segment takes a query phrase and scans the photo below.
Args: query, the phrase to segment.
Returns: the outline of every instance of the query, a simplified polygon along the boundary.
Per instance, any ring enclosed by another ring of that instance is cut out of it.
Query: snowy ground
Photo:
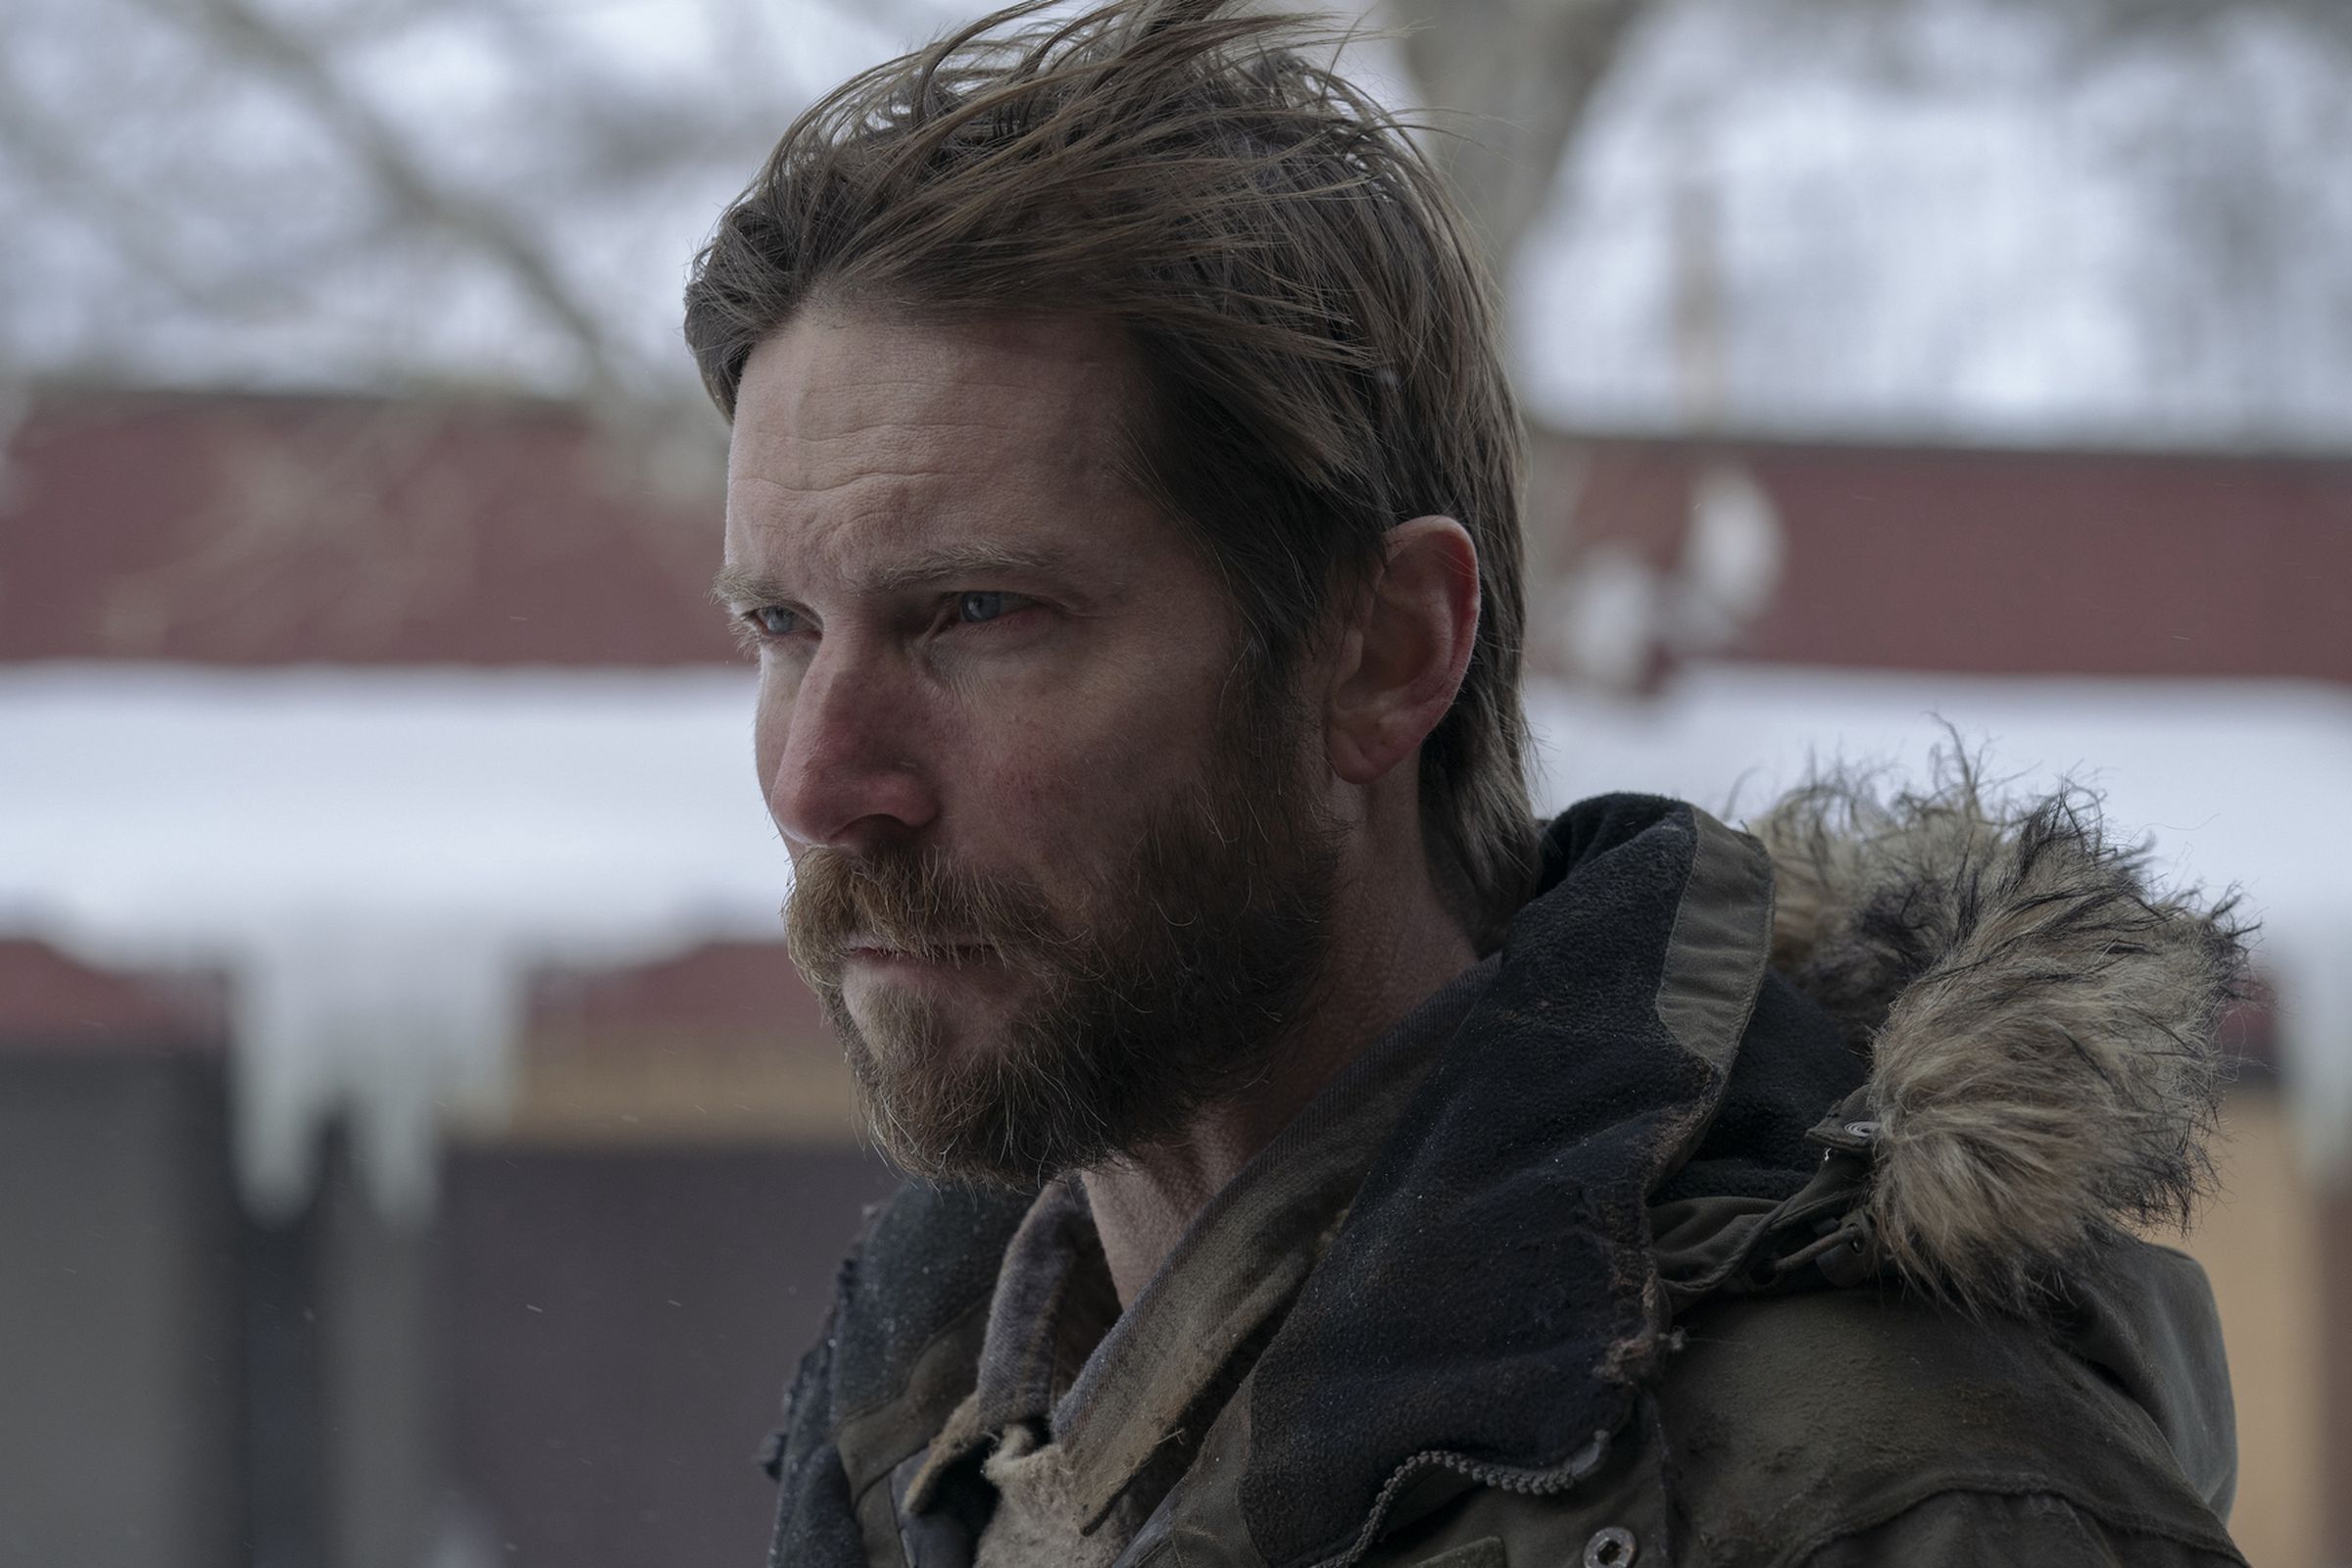
[[[236,1083],[242,1173],[258,1204],[284,1204],[305,1190],[310,1130],[336,1105],[355,1106],[366,1165],[385,1200],[413,1211],[429,1200],[437,1107],[500,1096],[523,979],[536,964],[642,961],[713,938],[773,938],[788,872],[749,765],[749,677],[723,670],[674,674],[223,671],[130,666],[24,666],[0,675],[0,934],[37,936],[102,964],[224,966],[236,977]],[[2340,832],[2352,771],[2352,695],[2297,684],[1996,680],[1728,667],[1692,670],[1651,704],[1541,688],[1531,694],[1546,806],[1609,788],[1682,794],[1736,819],[1821,761],[1881,762],[1917,777],[1946,721],[2023,788],[2063,775],[2103,789],[2118,828],[2153,835],[2159,862],[2182,880],[2240,885],[2265,924],[2260,955],[2279,988],[2305,1143],[2316,1161],[2340,1162],[2352,1142],[2352,841]]]

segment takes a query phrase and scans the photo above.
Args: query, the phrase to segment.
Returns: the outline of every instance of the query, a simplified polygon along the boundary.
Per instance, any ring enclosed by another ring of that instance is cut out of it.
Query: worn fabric
[[[1242,1502],[1252,1536],[1271,1563],[1313,1562],[1345,1549],[1377,1520],[1382,1494],[1405,1467],[1494,1466],[1546,1481],[1596,1465],[1664,1350],[1667,1322],[1648,1282],[1647,1197],[1695,1150],[1719,1109],[1763,973],[1770,913],[1769,868],[1717,823],[1640,797],[1615,797],[1571,813],[1548,839],[1553,893],[1533,902],[1509,930],[1498,975],[1367,1180],[1357,1209],[1379,1221],[1348,1227],[1259,1366],[1250,1414],[1255,1437]],[[1818,1029],[1784,1042],[1786,1050],[1854,1066],[1835,1033]]]
[[[1805,1558],[1807,1568],[1885,1568],[1895,1563],[1931,1562],[1952,1568],[2015,1568],[2026,1563],[2063,1563],[2069,1568],[2149,1568],[2153,1565],[2213,1568],[2234,1561],[2234,1555],[2181,1544],[2161,1535],[2148,1536],[2112,1524],[2056,1494],[2033,1492],[2014,1494],[1950,1490],[1936,1494],[1881,1524],[1835,1541]]]
[[[1121,1304],[1079,1177],[1073,1172],[1055,1179],[1042,1192],[1006,1249],[992,1297],[973,1396],[973,1425],[982,1433],[996,1433],[1017,1425],[1051,1426],[1056,1408],[1121,1317]]]
[[[1034,1568],[1041,1564],[1064,1565],[1068,1568],[1111,1568],[1128,1544],[1132,1530],[1105,1529],[1103,1521],[1090,1520],[1071,1456],[1057,1446],[1042,1440],[1032,1426],[1016,1425],[995,1434],[995,1445],[982,1463],[982,1480],[996,1491],[996,1505],[974,1548],[973,1568]]]
[[[978,1562],[1036,1560],[1049,1540],[1061,1544],[1042,1560],[1074,1562],[1116,1554],[1191,1462],[1200,1439],[1279,1325],[1436,1054],[1493,980],[1498,961],[1490,957],[1440,988],[1348,1066],[1197,1215],[1132,1305],[1122,1314],[1079,1179],[1065,1175],[1042,1193],[1004,1253],[972,1396],[934,1444],[908,1503],[922,1509],[937,1479],[977,1461],[999,1497],[979,1546]],[[1059,1527],[1038,1516],[1049,1508],[1075,1514]]]
[[[1913,803],[1931,828],[1873,822],[1860,848],[1779,834],[1803,852],[1795,867],[1684,804],[1614,796],[1576,807],[1547,831],[1544,888],[1512,926],[1493,974],[1405,1103],[1292,1305],[1116,1562],[1289,1568],[1462,1560],[1675,1563],[1962,1563],[1972,1528],[2023,1562],[2237,1562],[2224,1528],[2234,1459],[2217,1328],[2193,1263],[2127,1237],[2118,1222],[2169,1202],[2208,1087],[2195,1063],[2136,1059],[2155,1051],[2208,1052],[2227,929],[2149,894],[2080,816],[1972,817],[1964,801]],[[919,1190],[878,1221],[846,1278],[829,1340],[806,1363],[781,1454],[777,1563],[964,1565],[1000,1499],[984,1471],[913,1485],[977,1387],[990,1299],[1029,1198],[953,1200]],[[1966,1181],[1969,1150],[1998,1161],[2004,1116],[2029,1138],[2061,1116],[2084,1121],[2070,1160],[2034,1189],[2003,1170]],[[2018,1201],[2067,1208],[2019,1222],[2017,1260],[1987,1250]],[[1064,1522],[1082,1533],[1099,1498],[1068,1497]],[[910,1273],[929,1275],[902,1303],[878,1284]]]

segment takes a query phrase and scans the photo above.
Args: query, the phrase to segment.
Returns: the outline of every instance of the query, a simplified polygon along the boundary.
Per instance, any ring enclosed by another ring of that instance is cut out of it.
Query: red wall
[[[634,430],[599,430],[571,412],[523,405],[123,395],[54,399],[38,404],[11,443],[0,500],[0,661],[124,658],[249,665],[286,662],[669,665],[730,660],[731,644],[706,591],[720,555],[719,448],[696,449],[697,494],[666,489],[648,474],[675,458]]]
[[[240,396],[59,396],[38,404],[13,440],[0,498],[0,660],[138,658],[234,664],[278,662],[673,665],[734,657],[706,588],[721,548],[718,445],[679,454],[558,408],[497,403],[398,404]],[[1743,463],[1778,506],[1789,552],[1779,597],[1730,658],[1911,670],[2352,678],[2352,459],[1734,442],[1704,449],[1686,442],[1545,436],[1529,519],[1537,570],[1592,542],[1615,539],[1669,564],[1682,537],[1691,474],[1710,454]],[[664,465],[697,476],[689,494],[648,477]]]
[[[1707,450],[1662,441],[1560,439],[1544,450],[1557,504],[1546,514],[1539,488],[1535,526],[1567,527],[1574,546],[1613,539],[1667,566],[1681,543],[1692,473],[1709,454],[1740,463],[1776,504],[1788,551],[1777,599],[1726,657],[1766,662],[1911,670],[2352,679],[2352,459],[1736,443]]]

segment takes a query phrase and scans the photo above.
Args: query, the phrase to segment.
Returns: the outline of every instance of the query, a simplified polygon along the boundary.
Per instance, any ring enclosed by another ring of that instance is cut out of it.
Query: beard
[[[853,854],[817,846],[802,853],[786,913],[790,952],[846,1049],[859,1106],[875,1143],[902,1169],[931,1180],[1027,1187],[1178,1137],[1205,1107],[1261,1080],[1314,997],[1338,877],[1338,835],[1305,779],[1302,724],[1226,725],[1199,784],[1154,811],[1129,849],[1089,880],[1078,907],[1058,906],[1033,879],[957,865],[933,847],[905,843]],[[950,1048],[956,1021],[947,1002],[910,986],[881,986],[858,1019],[844,998],[843,972],[852,943],[883,947],[934,964],[1004,966],[1025,979],[1026,999],[997,1036]]]

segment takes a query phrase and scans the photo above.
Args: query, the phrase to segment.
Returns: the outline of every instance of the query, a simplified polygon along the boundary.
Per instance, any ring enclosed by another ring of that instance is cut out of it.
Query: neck
[[[1472,944],[1432,894],[1384,919],[1351,922],[1356,939],[1336,944],[1328,962],[1322,1004],[1287,1044],[1271,1072],[1244,1095],[1205,1108],[1182,1136],[1081,1173],[1121,1306],[1132,1303],[1199,1211],[1344,1068],[1422,1001],[1476,960]]]

